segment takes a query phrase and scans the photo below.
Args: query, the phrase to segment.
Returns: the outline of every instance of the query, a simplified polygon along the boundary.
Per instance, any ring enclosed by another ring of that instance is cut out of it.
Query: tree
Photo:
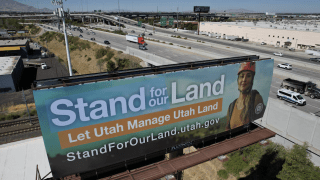
[[[109,60],[107,63],[107,70],[108,72],[112,72],[115,71],[116,67],[115,68],[115,63],[113,61]]]
[[[308,146],[305,142],[302,146],[295,144],[291,150],[288,153],[285,158],[285,162],[282,169],[277,176],[277,178],[284,180],[318,180],[320,179],[320,171],[319,167],[315,167],[311,161],[310,158],[311,155],[305,150],[309,147]]]

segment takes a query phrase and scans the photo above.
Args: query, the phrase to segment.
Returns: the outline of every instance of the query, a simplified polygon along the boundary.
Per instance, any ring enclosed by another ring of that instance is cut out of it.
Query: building
[[[23,63],[21,56],[8,56],[6,57],[0,57],[0,93],[13,92],[18,91],[19,89],[19,84],[22,74],[24,66]]]
[[[291,47],[307,49],[308,48],[315,48],[320,41],[320,31],[315,22],[309,21],[284,21],[270,22],[260,21],[258,22],[228,22],[224,23],[216,22],[201,22],[200,31],[219,34],[224,35],[230,35],[239,36],[240,38],[249,39],[249,41],[257,42],[261,43],[262,42],[276,46]]]
[[[20,56],[23,58],[27,58],[28,55],[30,50],[29,41],[26,39],[21,39],[19,40],[0,40],[0,57],[7,56]]]

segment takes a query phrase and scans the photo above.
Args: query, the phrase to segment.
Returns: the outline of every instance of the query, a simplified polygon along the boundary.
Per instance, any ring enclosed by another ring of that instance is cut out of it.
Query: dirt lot
[[[223,163],[216,158],[212,160],[187,169],[183,171],[183,179],[186,180],[219,180],[221,179],[217,174],[218,171],[224,169],[223,164]],[[197,150],[194,147],[184,148],[184,153],[187,154],[190,152],[193,152]],[[227,180],[236,180],[237,178],[231,175],[230,174]]]

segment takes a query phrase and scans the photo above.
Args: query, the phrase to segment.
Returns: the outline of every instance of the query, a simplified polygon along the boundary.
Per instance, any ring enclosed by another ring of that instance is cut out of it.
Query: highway
[[[189,52],[182,48],[179,50],[171,48],[169,45],[145,40],[149,45],[146,47],[148,48],[147,52],[178,62],[178,63],[209,59],[230,57],[246,55],[251,54],[261,55],[261,57],[265,57],[270,57],[275,59],[275,63],[274,67],[283,72],[291,72],[291,73],[307,77],[312,77],[313,79],[320,80],[320,72],[316,70],[299,66],[293,66],[293,70],[287,70],[281,69],[276,67],[277,64],[284,60],[288,60],[289,63],[291,58],[283,57],[276,57],[272,55],[268,56],[268,54],[257,52],[251,50],[247,52],[247,49],[231,48],[225,48],[225,45],[216,45],[213,47],[205,43],[201,43],[177,38],[167,37],[162,34],[149,36],[149,31],[146,32],[147,36],[145,37],[159,39],[162,41],[170,42],[193,47],[191,48],[199,53]],[[111,43],[110,46],[125,51],[127,46],[139,49],[138,48],[138,44],[128,42],[125,40],[125,36],[121,36],[110,33],[103,32],[99,31],[95,31],[97,35],[87,35],[88,30],[84,30],[82,34],[84,39],[89,40],[93,37],[95,38],[95,42],[103,44],[104,40],[107,40]],[[307,102],[307,106],[301,106],[295,107],[298,109],[308,113],[312,113],[320,116],[320,99],[311,99],[303,95]],[[282,76],[278,75],[274,75],[270,91],[270,97],[276,99],[277,99],[276,95],[282,80],[289,77]],[[124,31],[131,32],[132,28],[137,32],[129,34],[135,34],[137,35],[142,33],[142,28],[134,28],[130,27],[129,29],[124,29]],[[71,31],[74,36],[80,36],[80,31]],[[279,103],[283,103],[295,106],[295,105],[279,100],[278,99]],[[51,26],[56,30],[56,27]]]

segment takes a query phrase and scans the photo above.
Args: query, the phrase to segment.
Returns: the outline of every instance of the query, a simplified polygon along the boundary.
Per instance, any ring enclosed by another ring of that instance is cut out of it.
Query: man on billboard
[[[238,73],[237,83],[238,85],[238,89],[240,93],[238,98],[233,101],[229,106],[227,114],[227,121],[226,130],[230,130],[247,124],[254,120],[262,117],[265,110],[265,106],[263,102],[263,98],[262,97],[257,90],[252,90],[256,68],[255,67],[255,62],[247,62],[241,64]]]

